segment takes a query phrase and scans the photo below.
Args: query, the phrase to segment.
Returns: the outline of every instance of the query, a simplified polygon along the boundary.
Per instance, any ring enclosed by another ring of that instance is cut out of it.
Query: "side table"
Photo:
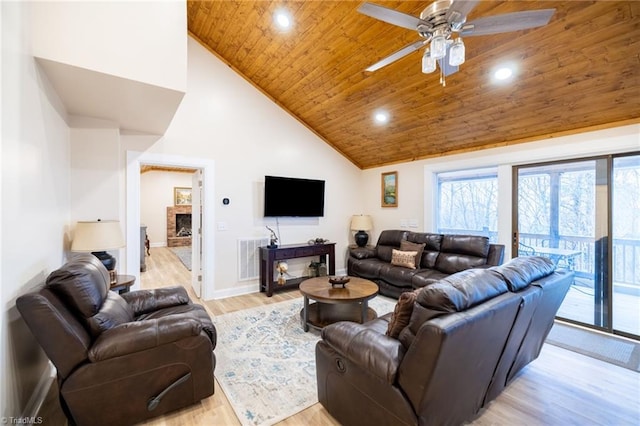
[[[131,275],[117,275],[117,279],[115,283],[110,286],[110,291],[115,291],[120,294],[129,292],[130,287],[134,284],[135,280],[135,276]]]

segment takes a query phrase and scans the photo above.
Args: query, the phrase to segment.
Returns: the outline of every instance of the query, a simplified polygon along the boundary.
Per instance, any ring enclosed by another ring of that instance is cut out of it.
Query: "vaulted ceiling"
[[[425,74],[421,72],[422,49],[375,72],[364,72],[365,68],[419,38],[416,32],[382,22],[357,12],[360,1],[198,1],[187,1],[188,28],[191,35],[275,102],[360,168],[364,169],[401,162],[518,143],[625,124],[640,122],[640,1],[481,1],[469,15],[468,19],[518,11],[555,8],[556,12],[547,26],[516,32],[465,38],[467,59],[458,72],[446,78],[446,86],[441,86],[439,73]],[[372,1],[378,4],[416,16],[431,2],[407,1]],[[509,61],[517,67],[513,80],[502,84],[492,82],[491,74],[497,65]],[[274,15],[280,8],[289,12],[293,25],[287,32],[274,26]],[[389,113],[387,124],[376,124],[372,116],[380,109]]]

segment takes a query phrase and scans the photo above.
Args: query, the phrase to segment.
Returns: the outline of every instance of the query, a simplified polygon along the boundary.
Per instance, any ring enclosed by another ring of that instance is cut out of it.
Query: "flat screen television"
[[[324,216],[324,204],[325,180],[304,179],[287,177],[265,176],[264,199],[264,217],[320,217]]]

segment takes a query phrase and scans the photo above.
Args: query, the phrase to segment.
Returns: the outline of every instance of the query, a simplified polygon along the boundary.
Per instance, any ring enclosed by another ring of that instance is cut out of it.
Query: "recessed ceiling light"
[[[491,75],[491,81],[495,84],[504,84],[512,81],[517,73],[518,69],[516,62],[508,61],[510,62],[503,62],[497,66],[493,68]]]
[[[376,112],[374,116],[375,121],[380,124],[384,124],[388,122],[389,118],[389,117],[388,113],[381,111],[377,112]]]
[[[496,80],[501,80],[499,81],[505,80],[509,78],[513,75],[513,72],[511,68],[505,67],[503,67],[498,69],[494,72],[494,76]]]
[[[284,11],[277,11],[275,15],[275,21],[278,26],[283,29],[288,29],[291,25],[291,18],[290,18],[288,13]]]

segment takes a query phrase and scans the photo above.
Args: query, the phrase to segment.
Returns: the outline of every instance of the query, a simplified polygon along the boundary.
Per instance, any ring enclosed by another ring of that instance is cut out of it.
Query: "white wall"
[[[186,4],[185,0],[159,1],[99,1],[47,1],[31,2],[29,17],[33,23],[31,35],[33,52],[70,115],[113,121],[117,128],[143,133],[160,135],[165,132],[183,96],[186,85],[186,47],[187,43]]]
[[[380,232],[386,229],[400,229],[402,224],[416,223],[416,227],[406,228],[418,232],[424,230],[423,219],[424,213],[423,198],[423,166],[416,162],[412,163],[404,163],[385,167],[363,170],[360,177],[360,190],[365,196],[363,202],[362,213],[372,215],[373,229],[369,234],[370,236],[368,244],[375,245]],[[398,171],[397,186],[398,207],[381,207],[381,174],[393,171]]]
[[[115,128],[72,128],[71,133],[71,190],[73,210],[71,219],[74,223],[78,221],[113,220],[118,220],[120,212],[120,201],[119,197],[120,183],[118,170],[123,166],[119,149],[120,137],[119,130]]]
[[[167,246],[166,221],[166,208],[174,205],[174,187],[192,187],[192,173],[155,171],[150,171],[141,174],[140,179],[140,217],[141,223],[147,226],[147,234],[152,247]]]
[[[31,10],[35,30],[33,34],[33,55],[46,59],[150,84],[182,91],[186,88],[186,1],[165,1],[111,1],[98,1],[51,1],[35,2]]]
[[[43,373],[49,370],[47,360],[19,315],[14,303],[18,296],[43,283],[47,275],[65,261],[65,249],[70,245],[68,236],[70,201],[70,137],[64,114],[60,109],[59,101],[31,55],[28,18],[31,6],[30,2],[0,2],[2,41],[2,98],[1,190],[2,210],[0,238],[2,248],[0,285],[3,310],[0,322],[1,343],[0,358],[0,417],[21,417],[26,412]]]
[[[500,243],[510,247],[511,227],[511,201],[512,195],[511,178],[512,166],[523,164],[635,151],[640,150],[640,125],[630,125],[510,146],[399,164],[395,166],[365,170],[362,174],[362,188],[366,195],[364,212],[373,215],[374,227],[373,244],[377,239],[380,231],[386,229],[400,229],[402,224],[410,219],[418,219],[418,227],[410,230],[431,232],[435,230],[435,189],[434,174],[439,172],[498,166],[499,200],[499,222],[498,237]],[[380,208],[380,173],[397,169],[399,176],[399,208]]]
[[[120,130],[112,124],[101,123],[99,127],[72,128],[70,132],[71,138],[71,241],[74,236],[75,226],[78,221],[113,220],[119,220],[125,209],[120,193],[120,188],[124,180],[120,171],[124,164],[124,160],[120,157]],[[123,273],[125,250],[111,250],[111,254],[117,258],[116,269]],[[124,220],[120,224],[124,236]]]
[[[317,219],[280,219],[281,240],[285,244],[304,243],[312,238],[323,237],[336,242],[336,269],[345,269],[346,247],[352,240],[349,224],[350,216],[360,212],[362,195],[359,190],[360,170],[304,127],[190,37],[188,45],[188,83],[187,92],[165,136],[157,142],[145,148],[150,153],[208,158],[215,161],[215,191],[205,189],[205,196],[214,196],[216,229],[215,234],[215,275],[210,286],[215,286],[214,292],[207,294],[219,297],[257,289],[257,283],[238,282],[237,265],[237,239],[269,235],[264,225],[275,227],[275,220],[262,218],[262,204],[264,176],[268,174],[326,180],[325,217]],[[141,144],[135,145],[135,136],[127,136],[133,150],[139,150]],[[225,196],[232,202],[225,207],[221,201]],[[217,231],[218,223],[224,223],[226,231]],[[291,202],[296,202],[293,193]]]

